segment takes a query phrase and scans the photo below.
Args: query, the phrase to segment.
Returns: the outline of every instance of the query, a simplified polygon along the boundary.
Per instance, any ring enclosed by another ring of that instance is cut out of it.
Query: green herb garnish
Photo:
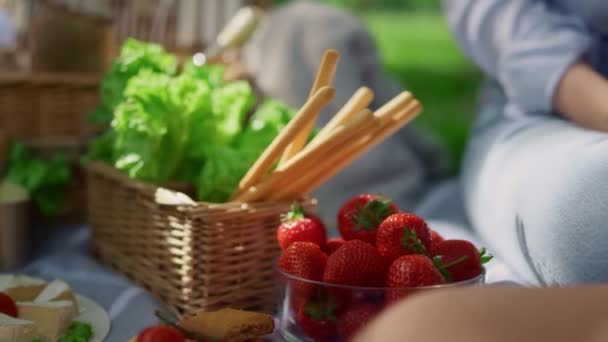
[[[57,342],[89,342],[93,335],[93,330],[91,324],[84,322],[77,321],[73,321],[70,326],[65,336],[58,340]]]

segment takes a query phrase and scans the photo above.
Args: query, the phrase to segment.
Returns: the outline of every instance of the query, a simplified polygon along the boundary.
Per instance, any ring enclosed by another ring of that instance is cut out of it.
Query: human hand
[[[541,341],[564,342],[591,342],[608,341],[608,308],[605,304],[608,300],[608,285],[586,285],[582,286],[537,288],[493,286],[477,287],[465,287],[441,290],[431,290],[412,297],[392,306],[371,322],[353,341],[357,342],[378,341],[388,342],[409,341],[440,342],[444,341],[461,342],[489,341],[498,342],[536,342]]]
[[[564,74],[557,87],[554,95],[553,104],[555,110],[564,117],[584,127],[601,131],[608,131],[608,80],[596,71],[589,64],[582,62],[578,62],[569,68]]]

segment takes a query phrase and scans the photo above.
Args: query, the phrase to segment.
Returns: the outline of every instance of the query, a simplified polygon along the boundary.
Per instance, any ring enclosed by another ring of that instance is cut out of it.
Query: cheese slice
[[[17,303],[19,315],[19,319],[28,320],[34,322],[38,334],[47,341],[55,341],[64,335],[76,314],[74,306],[71,301],[56,301],[52,302],[37,303],[31,302],[21,302]]]
[[[67,300],[72,302],[76,311],[79,312],[78,303],[74,294],[72,290],[69,285],[65,282],[61,280],[54,280],[47,285],[39,294],[33,301],[37,303],[44,302],[58,301],[63,300]]]
[[[4,314],[0,314],[0,341],[5,342],[31,342],[39,337],[35,326],[33,322],[14,318]]]
[[[0,276],[0,291],[5,293],[15,301],[31,301],[35,299],[41,291],[45,288],[47,283],[44,280],[23,275],[10,275],[4,274]]]

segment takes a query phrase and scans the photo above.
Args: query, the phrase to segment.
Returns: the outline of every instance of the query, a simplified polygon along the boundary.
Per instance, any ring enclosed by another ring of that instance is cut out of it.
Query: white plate
[[[76,298],[78,302],[80,313],[75,319],[76,320],[91,324],[94,334],[90,342],[103,342],[110,330],[110,320],[106,311],[98,304],[92,300],[82,295],[76,294]]]

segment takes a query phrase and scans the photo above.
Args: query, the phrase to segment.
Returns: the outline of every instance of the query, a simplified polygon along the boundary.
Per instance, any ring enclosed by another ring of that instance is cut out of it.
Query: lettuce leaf
[[[154,73],[148,70],[143,70],[130,80],[125,91],[126,100],[117,106],[112,126],[116,134],[114,150],[116,158],[115,167],[128,173],[130,177],[157,182],[169,181],[173,176],[181,161],[188,138],[184,132],[188,127],[190,112],[172,100],[173,87],[175,82],[169,75]]]
[[[103,161],[109,164],[114,164],[114,152],[115,130],[110,129],[100,135],[90,143],[88,149],[84,155],[81,159],[81,163],[85,165],[89,162],[96,160]]]
[[[248,118],[256,99],[250,84],[245,81],[224,82],[224,67],[216,65],[196,66],[190,61],[185,64],[180,73],[175,70],[175,58],[156,45],[129,40],[122,48],[120,57],[115,61],[105,78],[102,87],[103,104],[90,116],[93,120],[110,122],[109,130],[94,141],[83,161],[102,160],[108,162],[131,177],[159,184],[171,181],[185,181],[197,186],[199,199],[204,201],[221,202],[228,200],[242,177],[261,153],[293,116],[293,110],[281,102],[268,99]]]
[[[266,98],[253,115],[245,128],[235,141],[234,147],[242,151],[245,159],[251,163],[253,163],[291,119],[294,114],[294,110],[281,102],[270,98]]]
[[[104,77],[101,84],[101,89],[102,105],[89,115],[89,119],[94,123],[100,124],[109,123],[112,119],[114,110],[124,99],[124,92],[130,79],[143,70],[148,70],[155,73],[159,73],[167,75],[174,75],[177,69],[177,62],[175,57],[164,50],[161,45],[141,42],[134,39],[128,39],[121,47],[120,55],[111,65]]]
[[[23,186],[30,194],[32,199],[43,214],[50,216],[54,216],[60,213],[64,203],[65,190],[71,178],[71,172],[69,164],[65,157],[59,153],[55,154],[48,160],[33,157],[28,149],[23,144],[15,143],[12,146],[9,156],[6,174],[6,179],[11,182]]]
[[[219,87],[223,84],[224,74],[225,68],[220,65],[210,65],[198,66],[193,63],[191,59],[184,64],[182,73],[193,77],[203,81],[207,83],[210,87],[214,89]]]
[[[229,146],[242,130],[246,114],[254,103],[253,92],[247,83],[241,82],[230,83],[217,88],[213,92],[210,84],[185,73],[175,77],[144,70],[130,80],[125,91],[125,101],[118,105],[112,125],[116,135],[114,147],[115,167],[128,173],[130,177],[156,182],[164,182],[177,179],[195,182],[199,172],[192,170],[191,165],[202,166],[218,147]]]
[[[210,102],[211,106],[207,112],[204,107],[200,107],[195,112],[195,118],[191,130],[191,137],[189,149],[189,156],[195,158],[205,158],[214,153],[214,149],[219,146],[230,146],[242,131],[245,124],[247,114],[252,107],[255,101],[252,89],[247,82],[234,82],[225,85],[214,90],[211,94]]]
[[[197,195],[200,200],[216,203],[227,202],[237,187],[239,182],[251,165],[243,156],[243,152],[226,146],[222,146],[216,148],[210,152],[208,159],[200,173],[197,183]]]

